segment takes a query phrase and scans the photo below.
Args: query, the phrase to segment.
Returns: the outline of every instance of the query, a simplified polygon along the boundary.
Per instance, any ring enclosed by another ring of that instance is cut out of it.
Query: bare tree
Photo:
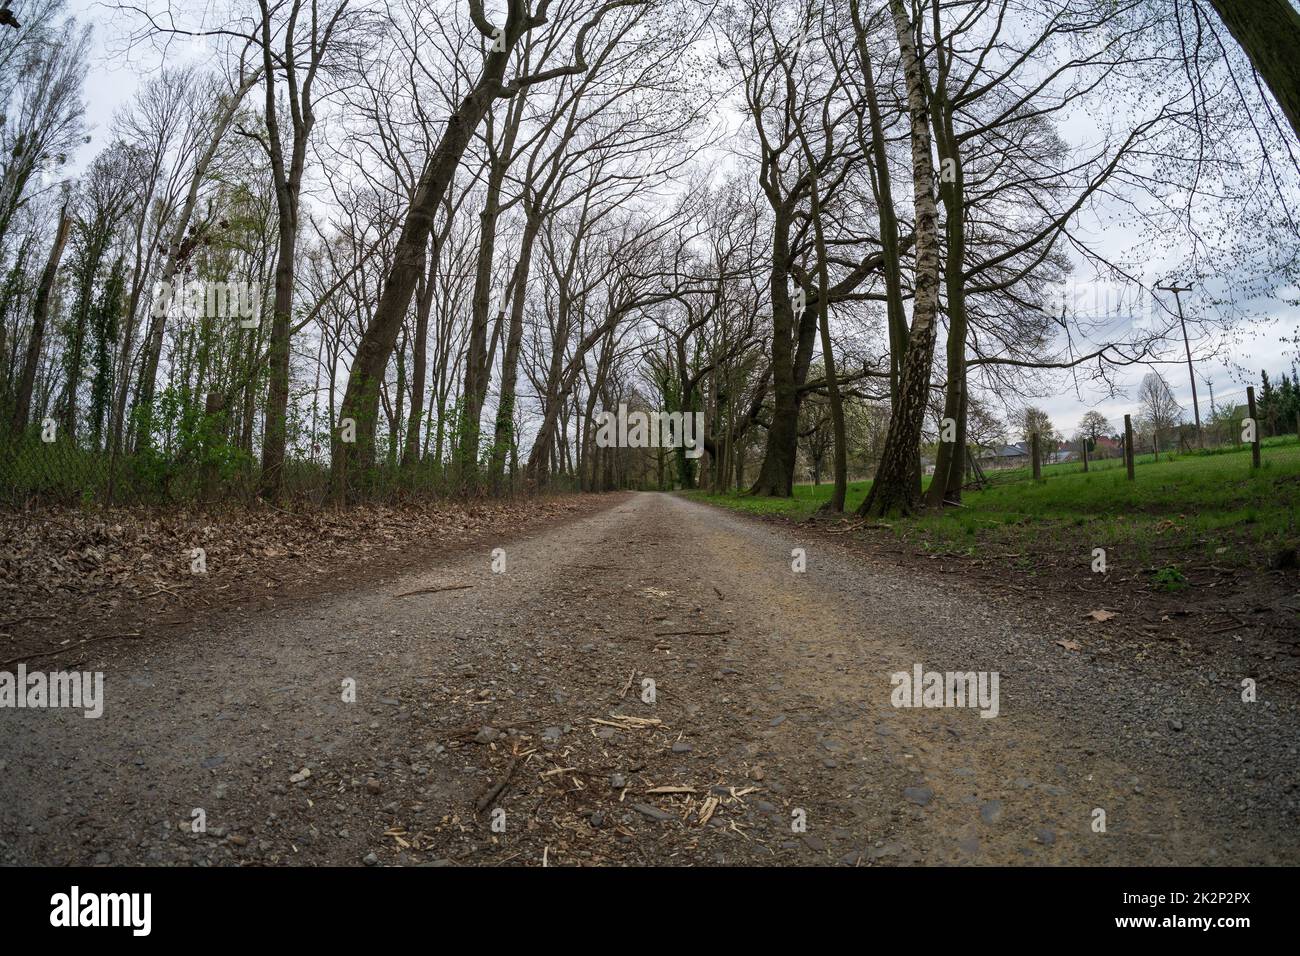
[[[1093,409],[1085,413],[1080,422],[1077,432],[1083,439],[1089,442],[1093,446],[1098,438],[1112,434],[1114,430],[1109,420],[1097,410]]]
[[[1160,432],[1170,430],[1181,421],[1184,409],[1177,401],[1168,383],[1159,372],[1152,371],[1144,375],[1139,387],[1137,398],[1139,405],[1141,422],[1150,430],[1154,454],[1158,457],[1160,449]]]
[[[89,65],[91,30],[69,17],[56,30],[44,24],[38,30],[33,21],[39,17],[51,17],[59,8],[59,4],[32,4],[22,12],[32,27],[10,40],[9,31],[0,31],[0,107],[5,120],[0,125],[0,248],[4,243],[15,213],[37,193],[53,188],[76,145],[82,140],[84,111],[83,88]]]
[[[902,60],[909,107],[915,227],[915,268],[912,322],[899,380],[899,392],[882,455],[871,489],[858,512],[863,515],[886,515],[895,510],[907,514],[919,507],[920,490],[915,460],[926,404],[937,324],[939,273],[938,213],[933,191],[934,174],[924,69],[916,48],[914,28],[902,0],[888,0]]]
[[[34,297],[32,325],[25,359],[18,380],[12,419],[12,429],[16,432],[23,430],[27,425],[31,411],[33,389],[47,325],[51,293],[72,222],[69,206],[66,201],[61,210],[52,245]]]
[[[379,389],[402,322],[424,264],[426,245],[435,212],[475,131],[495,99],[511,97],[526,86],[569,75],[578,75],[586,71],[585,40],[609,10],[642,4],[646,0],[608,0],[576,31],[572,64],[519,75],[507,83],[503,81],[520,37],[546,22],[550,0],[542,0],[534,13],[525,0],[509,0],[505,25],[496,28],[485,16],[482,0],[470,0],[470,17],[487,47],[478,79],[448,118],[445,131],[425,165],[399,237],[393,261],[373,317],[359,343],[343,401],[342,416],[356,423],[356,443],[335,443],[333,459],[333,493],[337,499],[345,496],[350,464],[373,460]]]
[[[1041,447],[1046,448],[1051,446],[1059,440],[1057,431],[1046,412],[1039,407],[1030,405],[1022,409],[1017,416],[1018,431],[1025,442],[1029,443],[1036,433],[1039,437]]]

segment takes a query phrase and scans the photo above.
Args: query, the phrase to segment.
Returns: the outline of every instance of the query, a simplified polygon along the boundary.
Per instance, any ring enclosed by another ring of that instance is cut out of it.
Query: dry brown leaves
[[[402,558],[419,546],[435,554],[484,536],[516,534],[524,527],[569,516],[591,506],[591,498],[571,495],[498,502],[437,502],[424,506],[369,505],[295,513],[268,507],[218,511],[123,508],[84,510],[64,508],[0,514],[0,661],[31,650],[35,640],[51,648],[80,636],[103,636],[106,625],[139,623],[180,624],[204,609],[282,596],[298,587],[338,591],[385,572],[404,570]],[[193,573],[195,549],[202,549],[207,573]],[[350,572],[340,583],[339,571]]]

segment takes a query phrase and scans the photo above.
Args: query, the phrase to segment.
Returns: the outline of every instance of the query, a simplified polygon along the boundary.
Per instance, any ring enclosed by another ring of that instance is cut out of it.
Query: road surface
[[[578,864],[1221,864],[1297,862],[1297,721],[1293,693],[1275,702],[1266,686],[1253,704],[1240,700],[1240,675],[1107,662],[1059,646],[1079,625],[1050,626],[949,576],[921,574],[792,526],[768,524],[665,494],[610,495],[610,507],[584,518],[417,569],[396,585],[356,591],[343,579],[330,599],[225,623],[214,629],[95,650],[71,664],[105,673],[106,704],[100,720],[67,710],[0,710],[0,863],[573,865]],[[891,674],[921,671],[998,673],[997,717],[981,717],[978,707],[895,707]]]

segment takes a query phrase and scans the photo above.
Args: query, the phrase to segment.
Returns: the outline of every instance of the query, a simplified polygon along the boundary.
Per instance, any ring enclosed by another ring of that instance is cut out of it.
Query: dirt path
[[[98,721],[64,710],[0,710],[0,862],[240,864],[541,864],[1280,863],[1300,859],[1296,785],[1300,778],[1295,700],[1241,702],[1238,675],[1214,673],[1210,662],[1158,677],[1063,651],[1040,625],[1012,618],[960,583],[896,569],[826,542],[665,495],[611,496],[608,509],[521,540],[502,540],[506,570],[493,574],[491,548],[454,558],[381,590],[346,590],[305,612],[276,611],[82,663],[78,670],[105,670],[107,704]],[[894,708],[889,675],[919,665],[934,671],[998,671],[999,716],[983,720],[974,708]],[[807,571],[793,572],[791,550],[807,549]],[[194,808],[206,814],[206,833],[191,832]],[[356,681],[356,703],[343,701],[345,681]],[[1106,832],[1093,831],[1097,808],[1105,810]],[[419,589],[472,586],[396,597]]]

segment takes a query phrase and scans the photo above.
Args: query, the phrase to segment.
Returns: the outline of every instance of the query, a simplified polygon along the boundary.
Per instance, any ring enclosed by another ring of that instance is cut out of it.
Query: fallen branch
[[[456,728],[440,729],[436,727],[434,732],[450,740],[456,739],[478,733],[485,725],[481,723],[476,723]],[[533,718],[524,720],[506,720],[498,719],[493,722],[497,725],[508,728],[515,728],[538,723],[542,718]]]
[[[87,639],[74,644],[61,647],[52,650],[24,655],[0,662],[0,668],[16,663],[43,657],[56,655],[87,644],[116,639],[140,637],[141,632],[133,632],[127,634],[109,635]]]
[[[476,813],[482,813],[504,790],[514,773],[518,762],[518,758],[512,757],[500,781],[481,796],[476,802]]]
[[[645,729],[662,726],[662,720],[658,718],[644,718],[627,715],[621,715],[611,720],[596,718],[587,718],[594,723],[623,730],[638,729]]]
[[[466,589],[472,588],[475,585],[469,584],[457,585],[435,587],[419,589],[394,595],[399,598],[414,595]]]
[[[56,615],[31,614],[0,623],[0,628],[6,628],[23,622],[38,620],[56,620]]]

